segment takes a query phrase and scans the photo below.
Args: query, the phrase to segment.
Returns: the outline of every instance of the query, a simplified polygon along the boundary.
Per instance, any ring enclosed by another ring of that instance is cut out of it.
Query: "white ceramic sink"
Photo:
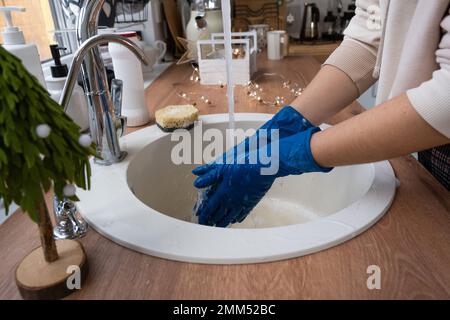
[[[108,167],[93,165],[92,190],[87,192],[79,190],[79,209],[92,227],[108,238],[126,247],[151,255],[180,261],[227,264],[266,262],[305,255],[335,246],[360,234],[376,223],[389,208],[395,195],[395,177],[389,162],[338,168],[327,174],[308,174],[278,179],[271,190],[244,222],[226,229],[203,226],[192,223],[192,209],[198,193],[192,185],[194,178],[191,172],[195,165],[175,165],[171,160],[172,147],[178,142],[171,142],[170,134],[161,132],[156,126],[151,126],[128,135],[121,139],[122,146],[129,154],[124,162]],[[272,115],[260,114],[236,114],[236,128],[256,128],[269,119]],[[204,129],[210,128],[227,129],[228,115],[222,114],[201,117]]]

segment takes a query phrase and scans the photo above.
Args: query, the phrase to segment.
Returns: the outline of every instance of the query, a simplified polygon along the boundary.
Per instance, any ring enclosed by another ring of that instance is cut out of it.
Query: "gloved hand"
[[[291,106],[286,106],[279,111],[274,117],[258,129],[259,132],[262,129],[270,130],[277,129],[279,130],[279,139],[292,135],[310,128],[314,126],[297,111]]]
[[[249,152],[238,155],[237,162],[230,164],[220,164],[215,162],[205,165],[193,170],[194,174],[199,176],[193,184],[198,188],[205,188],[204,199],[196,209],[200,224],[221,227],[226,227],[231,223],[242,222],[263,197],[277,178],[289,175],[297,175],[308,172],[330,172],[332,168],[322,168],[315,161],[311,153],[310,142],[312,135],[321,130],[315,126],[303,131],[283,138],[277,141],[273,140],[270,144]],[[264,174],[262,170],[267,169],[278,162],[278,170],[271,174]],[[260,154],[270,156],[271,164],[266,164],[261,161]],[[255,164],[250,163],[249,159],[258,159]]]
[[[267,144],[270,144],[272,138],[271,131],[278,129],[278,139],[284,138],[313,127],[313,125],[297,111],[292,106],[287,106],[283,108],[271,119],[259,128],[254,135],[245,139],[244,141],[230,149],[214,162],[219,163],[230,162],[235,160],[239,153],[250,151],[253,146],[257,145],[258,142],[265,140]],[[266,139],[262,139],[263,136]]]
[[[250,146],[252,139],[258,139],[262,135],[268,134],[267,144],[269,145],[271,137],[270,133],[272,129],[273,130],[278,129],[279,135],[279,139],[290,136],[297,133],[305,130],[314,126],[297,111],[291,106],[286,106],[279,111],[273,118],[260,127],[252,137],[248,138],[241,144],[245,143]],[[234,147],[236,151],[239,145]],[[261,132],[265,131],[265,133]]]
[[[257,130],[253,136],[247,138],[242,142],[226,152],[215,161],[216,164],[231,163],[236,160],[239,154],[249,152],[251,148],[258,145],[263,139],[261,139],[264,135],[266,144],[270,144],[272,136],[271,135],[271,130],[278,129],[278,139],[290,136],[307,129],[313,127],[313,125],[291,106],[286,106],[279,111],[276,115]],[[208,172],[209,165],[205,165],[194,170],[194,174],[201,175]],[[207,199],[214,189],[213,187],[209,187],[203,191],[203,198]],[[199,219],[201,224],[207,224],[201,216]],[[195,206],[194,211],[199,215],[199,207]],[[213,180],[209,184],[214,185]]]

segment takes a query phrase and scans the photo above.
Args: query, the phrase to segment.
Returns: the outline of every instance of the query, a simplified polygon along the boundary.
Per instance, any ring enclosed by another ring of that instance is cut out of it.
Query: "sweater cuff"
[[[450,138],[450,92],[448,85],[450,82],[450,70],[441,69],[441,70],[435,72],[432,80],[424,83],[418,87],[407,91],[407,95],[412,105],[422,118],[435,129],[448,138]]]
[[[373,76],[374,69],[376,64],[376,55],[368,48],[351,39],[345,39],[342,43],[333,53],[323,65],[331,65],[336,67],[345,73],[355,84],[358,89],[360,95],[369,89],[377,80]]]

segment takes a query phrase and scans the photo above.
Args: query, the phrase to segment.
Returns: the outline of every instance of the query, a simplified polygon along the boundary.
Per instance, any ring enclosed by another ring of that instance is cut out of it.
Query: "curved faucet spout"
[[[97,35],[90,38],[81,45],[74,55],[73,61],[67,77],[67,80],[63,89],[60,100],[60,104],[66,112],[76,81],[85,57],[90,51],[91,49],[95,48],[99,45],[103,45],[111,42],[120,44],[128,48],[143,64],[148,65],[149,63],[148,59],[142,49],[137,46],[132,40],[122,36],[111,34],[104,34],[100,35]]]
[[[116,111],[121,109],[113,103],[118,101],[118,96],[112,97],[109,88],[107,74],[98,45],[114,42],[124,46],[133,52],[145,65],[149,63],[141,48],[130,39],[112,34],[97,35],[98,19],[105,0],[84,0],[77,22],[77,38],[80,47],[74,55],[73,61],[60,100],[61,106],[66,110],[80,71],[81,70],[89,114],[90,133],[95,144],[97,153],[99,157],[94,160],[98,165],[110,165],[120,162],[126,157],[127,153],[120,148],[118,133],[123,134],[126,124],[126,118]],[[57,198],[55,202],[62,204],[70,201],[66,199],[61,203]],[[68,221],[60,221],[62,226]],[[116,87],[114,93],[120,92]],[[55,211],[57,218],[59,213]],[[57,231],[54,235],[59,236]]]
[[[80,45],[93,36],[97,35],[98,27],[98,20],[103,7],[104,8],[105,0],[85,0],[79,14],[77,22],[77,39]]]

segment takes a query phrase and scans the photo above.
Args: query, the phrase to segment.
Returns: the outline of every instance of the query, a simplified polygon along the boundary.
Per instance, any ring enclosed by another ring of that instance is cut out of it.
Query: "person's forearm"
[[[332,167],[381,161],[442,145],[450,143],[450,140],[431,127],[415,110],[405,94],[381,105],[371,110],[354,117],[335,126],[314,135],[311,140],[311,151],[317,163],[324,167]]]
[[[290,105],[295,108],[307,119],[312,123],[316,125],[320,125],[326,120],[333,116],[356,100],[359,94],[356,86],[352,80],[341,70],[333,66],[325,65],[307,87],[301,96],[300,96]]]

